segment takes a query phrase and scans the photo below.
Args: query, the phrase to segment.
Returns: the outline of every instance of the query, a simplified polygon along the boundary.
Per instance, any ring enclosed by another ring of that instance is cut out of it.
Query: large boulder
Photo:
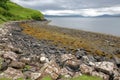
[[[31,58],[27,57],[21,57],[19,60],[19,61],[24,63],[29,64],[31,63]]]
[[[75,54],[75,55],[77,59],[81,59],[82,57],[82,56],[86,55],[86,51],[84,50],[78,49]]]
[[[61,75],[67,78],[69,77],[69,78],[73,76],[74,74],[74,72],[72,72],[65,68],[62,68],[60,72],[60,76]]]
[[[120,76],[116,76],[116,78],[115,76],[113,80],[120,80]]]
[[[5,62],[0,62],[0,70],[3,71],[7,69],[8,68],[8,64]]]
[[[101,72],[98,72],[94,71],[90,74],[93,76],[97,76],[103,79],[104,80],[109,80],[109,75],[105,74]]]
[[[81,72],[75,72],[73,77],[75,77],[75,78],[83,75],[82,74]]]
[[[35,72],[27,71],[25,72],[24,73],[25,77],[31,79],[31,80],[35,80],[39,78],[41,75],[41,73],[39,72]]]
[[[25,67],[25,63],[14,61],[13,60],[9,66],[17,69],[23,69]]]
[[[81,63],[80,60],[72,59],[71,60],[67,60],[64,65],[72,71],[79,71],[79,67]]]
[[[56,80],[59,76],[60,72],[60,68],[56,63],[54,60],[51,60],[50,62],[43,64],[45,65],[41,68],[40,72],[42,73],[41,76],[46,75],[50,75],[53,80]]]
[[[24,76],[21,71],[15,69],[10,67],[8,67],[8,69],[2,73],[0,74],[0,78],[9,78],[13,80],[15,80],[19,78],[23,78],[24,80]]]
[[[81,64],[80,67],[80,69],[81,73],[90,75],[94,69],[94,68],[89,66],[85,64]]]
[[[61,61],[63,62],[67,60],[73,59],[77,59],[76,58],[74,55],[70,54],[62,54],[61,57]]]
[[[18,61],[17,60],[18,57],[16,53],[9,51],[8,51],[3,54],[3,58],[8,59],[10,59],[14,61]]]
[[[113,74],[114,69],[116,68],[114,63],[105,61],[101,62],[95,62],[93,66],[94,66],[96,70],[103,72],[110,75]]]
[[[113,55],[113,58],[116,65],[120,68],[120,58],[116,57],[118,56]]]

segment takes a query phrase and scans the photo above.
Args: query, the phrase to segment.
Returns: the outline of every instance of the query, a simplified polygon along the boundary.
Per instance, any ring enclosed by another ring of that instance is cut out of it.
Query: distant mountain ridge
[[[88,16],[76,15],[45,15],[45,17],[120,17],[120,13],[119,15],[109,15],[105,14],[107,15],[94,16]]]

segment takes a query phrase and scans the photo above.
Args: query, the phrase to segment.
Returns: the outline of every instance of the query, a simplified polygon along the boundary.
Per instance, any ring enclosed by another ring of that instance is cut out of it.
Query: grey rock
[[[9,66],[17,69],[23,69],[25,67],[25,63],[14,61],[13,60]]]
[[[28,71],[24,72],[25,77],[28,79],[34,80],[38,79],[41,75],[41,73],[39,72],[35,72]]]
[[[24,63],[29,64],[31,63],[31,58],[27,57],[21,57],[19,60],[19,61]]]
[[[96,63],[92,66],[94,66],[96,70],[103,72],[110,75],[113,74],[114,69],[116,68],[115,64],[111,62],[104,61],[102,62],[94,62]]]
[[[67,78],[73,77],[74,76],[74,72],[72,72],[65,68],[62,68],[60,72],[60,75],[65,76]]]
[[[71,59],[72,60],[67,60],[64,65],[70,70],[73,71],[79,71],[79,67],[81,63],[79,60]]]
[[[109,75],[103,74],[105,73],[93,71],[91,74],[93,76],[97,76],[103,79],[104,80],[110,80],[109,77]]]
[[[86,51],[78,49],[76,53],[75,54],[75,55],[77,59],[81,59],[83,55],[84,57],[86,55]]]
[[[118,56],[113,55],[113,60],[114,58],[115,64],[116,64],[119,69],[120,67],[120,58],[116,57]]]
[[[9,51],[8,51],[3,54],[3,58],[8,59],[10,59],[14,61],[17,61],[18,56],[16,56],[18,55],[13,52]]]
[[[2,62],[0,69],[1,71],[2,69],[2,71],[7,69],[8,68],[8,64],[6,62]]]
[[[10,67],[8,67],[8,69],[0,74],[0,78],[8,78],[14,80],[15,80],[19,78],[21,78],[25,79],[25,78],[21,71],[15,69]]]
[[[49,63],[45,63],[43,67],[42,67],[40,72],[43,74],[41,75],[43,75],[47,74],[51,76],[53,80],[57,79],[59,77],[60,71],[60,67],[58,66],[54,60],[51,60]]]
[[[81,73],[90,75],[92,73],[94,69],[94,68],[89,66],[85,64],[81,64],[80,67],[80,69]]]
[[[62,54],[61,57],[61,62],[63,62],[67,60],[73,59],[77,59],[76,58],[74,55],[70,54]]]

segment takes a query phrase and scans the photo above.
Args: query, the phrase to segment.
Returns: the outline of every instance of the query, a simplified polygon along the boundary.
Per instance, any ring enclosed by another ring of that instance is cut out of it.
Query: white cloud
[[[90,16],[94,17],[95,16],[108,15],[115,15],[120,14],[120,6],[114,6],[116,7],[111,7],[101,8],[97,8],[93,9],[95,8],[83,9],[81,9],[77,10],[79,9],[75,10],[49,10],[42,12],[46,15],[60,15],[58,16],[63,15],[79,15],[86,16]]]

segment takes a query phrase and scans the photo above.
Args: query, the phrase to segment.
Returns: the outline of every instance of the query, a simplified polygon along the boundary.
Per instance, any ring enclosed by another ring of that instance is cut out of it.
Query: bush
[[[6,3],[10,0],[0,0],[0,7],[4,8],[4,9],[8,10],[8,7]]]
[[[42,20],[40,15],[38,14],[32,14],[31,17],[32,19],[37,20]]]

